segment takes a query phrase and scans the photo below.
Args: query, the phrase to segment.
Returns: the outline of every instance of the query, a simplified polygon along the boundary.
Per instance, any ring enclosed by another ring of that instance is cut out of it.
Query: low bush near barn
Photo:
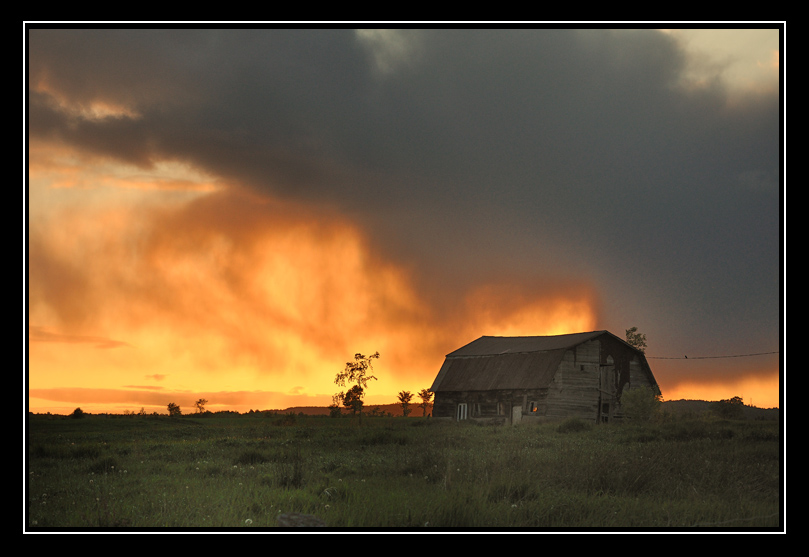
[[[365,419],[361,428],[354,420],[298,416],[293,423],[282,423],[275,417],[165,418],[86,415],[83,420],[28,418],[27,487],[27,528],[172,528],[276,528],[279,516],[297,512],[318,517],[329,528],[541,529],[594,528],[663,529],[667,528],[780,529],[781,520],[781,439],[778,422],[688,420],[600,425],[570,423],[508,426],[483,426],[416,417]]]

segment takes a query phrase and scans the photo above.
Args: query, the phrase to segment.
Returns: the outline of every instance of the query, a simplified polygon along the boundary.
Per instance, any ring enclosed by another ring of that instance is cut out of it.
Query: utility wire
[[[717,356],[705,356],[689,357],[685,356],[681,357],[659,357],[647,356],[646,359],[707,359],[730,358],[745,357],[762,355],[773,354],[779,354],[779,351],[775,351],[773,352],[754,353],[748,354],[731,355]]]

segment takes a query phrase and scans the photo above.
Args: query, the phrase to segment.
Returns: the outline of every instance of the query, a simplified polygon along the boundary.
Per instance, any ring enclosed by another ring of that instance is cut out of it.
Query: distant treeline
[[[287,416],[330,416],[334,409],[327,407],[305,406],[282,409],[272,409],[266,410],[252,409],[246,412],[239,412],[230,410],[195,412],[184,412],[179,416],[196,418],[203,417],[222,417],[239,416],[277,418]],[[78,408],[69,414],[35,413],[29,411],[29,415],[44,416],[58,416],[83,417],[88,415],[99,416],[124,416],[167,417],[166,412],[147,412],[143,410],[139,412],[127,411],[120,413],[89,413]],[[403,417],[403,409],[400,403],[379,405],[368,405],[363,408],[363,417]],[[414,418],[423,417],[425,413],[419,404],[411,404],[409,417]],[[340,408],[341,416],[349,418],[353,415],[350,410]],[[426,413],[428,417],[432,411],[432,404],[429,404]]]
[[[779,408],[760,408],[742,404],[736,396],[729,400],[716,401],[688,400],[684,399],[671,401],[664,401],[661,406],[661,411],[681,417],[700,417],[707,414],[713,414],[728,418],[764,420],[778,420],[780,416]]]
[[[682,400],[664,401],[661,406],[661,412],[683,417],[702,417],[710,414],[728,418],[763,420],[778,420],[780,416],[779,408],[760,408],[737,403],[732,399],[727,401]],[[230,410],[182,413],[182,417],[223,417],[236,416],[278,418],[289,416],[329,416],[333,410],[328,407],[306,406],[266,410],[252,409],[247,412],[238,412]],[[363,415],[367,417],[403,417],[402,405],[397,403],[378,405],[368,405],[363,410]],[[166,417],[166,413],[150,412],[134,412],[126,411],[122,414],[106,413],[92,413],[96,416],[153,416]],[[411,404],[409,418],[423,417],[425,413],[420,406]],[[352,417],[352,412],[346,409],[340,409],[342,417]],[[36,414],[29,411],[29,415],[46,416],[63,416],[65,415],[46,413]],[[70,417],[81,417],[91,413],[74,411]],[[426,409],[426,416],[431,416],[432,404]]]

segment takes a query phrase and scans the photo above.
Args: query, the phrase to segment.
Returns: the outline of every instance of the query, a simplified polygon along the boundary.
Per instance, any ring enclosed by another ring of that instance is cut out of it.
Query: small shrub
[[[707,423],[701,420],[682,420],[669,425],[661,430],[661,435],[665,440],[672,441],[687,441],[707,438],[709,435]]]
[[[735,396],[729,399],[711,403],[711,408],[713,412],[721,418],[730,419],[744,419],[744,405],[741,397]]]
[[[295,489],[303,487],[305,483],[304,471],[305,463],[299,454],[298,457],[292,460],[277,462],[273,464],[274,473],[263,477],[260,481],[263,485],[288,489],[292,488]]]
[[[68,447],[60,445],[38,445],[32,447],[32,456],[36,458],[44,458],[68,460],[93,459],[100,457],[100,451],[98,447],[94,446],[81,445]]]
[[[588,430],[591,428],[591,424],[589,424],[578,418],[570,418],[560,423],[556,430],[560,433],[574,433]]]
[[[277,426],[292,426],[296,424],[297,419],[295,414],[290,412],[284,416],[277,419],[272,423]]]
[[[540,494],[537,490],[537,486],[536,482],[525,480],[521,481],[510,478],[506,481],[500,482],[490,487],[488,494],[488,500],[492,502],[504,501],[510,504],[515,504],[520,502],[536,500],[540,498]]]
[[[408,442],[408,438],[400,433],[393,433],[389,431],[375,431],[375,432],[364,435],[360,442],[360,446],[366,446],[387,445],[391,444],[396,445],[406,445]]]
[[[113,458],[103,458],[93,463],[88,467],[88,471],[94,474],[102,474],[110,472],[114,472],[116,467],[118,465],[117,461]]]
[[[291,463],[283,463],[278,466],[278,474],[276,477],[276,485],[285,488],[299,488],[304,485],[303,462],[299,460],[297,460]]]
[[[661,440],[662,439],[659,431],[651,426],[648,425],[644,426],[628,426],[623,429],[620,441],[626,443],[649,443]]]
[[[660,410],[661,402],[661,396],[657,394],[650,388],[646,387],[638,389],[632,389],[625,391],[621,394],[621,408],[626,418],[631,421],[649,421],[655,417]]]
[[[252,450],[248,450],[240,455],[234,460],[234,464],[239,465],[252,465],[265,463],[270,461],[270,459],[262,453],[258,451]]]

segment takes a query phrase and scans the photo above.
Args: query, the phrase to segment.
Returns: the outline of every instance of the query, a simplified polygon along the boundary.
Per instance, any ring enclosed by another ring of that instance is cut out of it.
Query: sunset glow
[[[481,336],[531,336],[607,330],[620,337],[633,325],[648,335],[650,363],[666,400],[743,397],[745,403],[767,408],[780,405],[780,356],[695,361],[652,357],[733,355],[779,350],[778,147],[778,30],[735,44],[746,62],[730,64],[715,35],[669,31],[506,33],[503,40],[467,34],[396,31],[252,33],[233,38],[188,30],[146,38],[135,32],[31,30],[27,143],[25,308],[27,405],[30,412],[161,412],[173,401],[189,414],[196,399],[206,398],[209,411],[328,406],[337,390],[334,377],[355,354],[379,352],[365,405],[395,403],[398,391],[429,388],[446,354]],[[547,54],[573,51],[567,62]]]
[[[400,389],[415,392],[429,386],[445,354],[484,331],[497,335],[556,334],[594,329],[597,322],[597,303],[590,287],[544,285],[534,293],[494,286],[476,288],[454,314],[440,315],[414,291],[406,270],[371,253],[360,231],[336,216],[253,198],[213,193],[178,206],[135,209],[117,206],[56,214],[30,241],[39,256],[32,259],[29,343],[31,407],[53,412],[81,404],[89,412],[158,407],[166,397],[177,397],[182,408],[202,396],[211,401],[210,407],[278,408],[290,405],[327,405],[334,390],[334,376],[355,351],[381,352],[377,380],[369,390],[368,402],[390,403]],[[240,385],[250,385],[246,392],[223,399],[219,390],[240,391]],[[61,404],[48,403],[49,397],[70,398]]]

